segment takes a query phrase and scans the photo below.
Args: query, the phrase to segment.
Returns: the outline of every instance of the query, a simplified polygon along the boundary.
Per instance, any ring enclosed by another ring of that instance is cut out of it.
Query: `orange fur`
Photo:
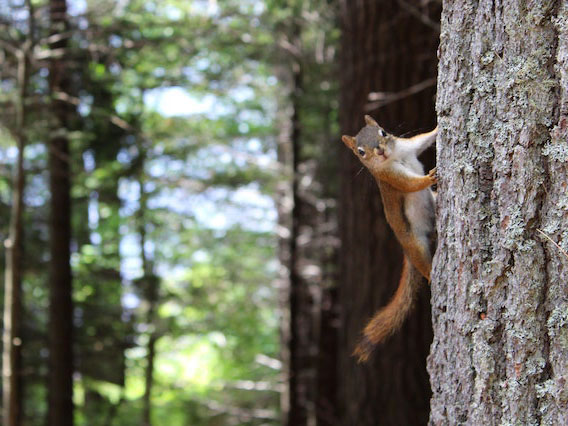
[[[400,328],[411,309],[415,294],[424,276],[430,282],[432,257],[430,250],[430,233],[434,234],[434,199],[429,187],[436,182],[436,169],[431,170],[427,175],[423,175],[423,170],[417,159],[417,155],[434,142],[438,127],[431,131],[409,139],[399,138],[389,135],[369,116],[365,116],[366,125],[356,137],[344,135],[341,140],[361,161],[373,175],[379,187],[386,218],[402,247],[405,254],[402,273],[397,291],[389,303],[375,314],[363,330],[363,337],[354,352],[360,362],[366,361],[376,346]],[[428,192],[412,196],[408,194],[424,190]],[[410,211],[405,209],[410,206]]]
[[[430,281],[431,263],[431,256],[427,247],[425,247],[423,242],[419,240],[405,224],[404,219],[400,213],[401,212],[404,195],[398,190],[387,183],[376,178],[377,183],[379,187],[384,209],[386,219],[393,230],[402,247],[405,254],[413,264],[428,281]]]
[[[404,192],[414,192],[422,190],[429,187],[435,183],[436,183],[435,169],[431,170],[428,175],[415,177],[410,177],[389,168],[388,160],[383,163],[384,167],[379,167],[376,171],[372,171],[373,175],[381,181],[386,182],[398,190]]]
[[[405,255],[403,263],[403,267],[400,281],[396,292],[390,302],[375,314],[363,330],[363,336],[353,353],[353,355],[357,357],[359,362],[366,362],[376,346],[399,329],[403,323],[412,307],[417,288],[422,278],[419,272],[412,265]]]

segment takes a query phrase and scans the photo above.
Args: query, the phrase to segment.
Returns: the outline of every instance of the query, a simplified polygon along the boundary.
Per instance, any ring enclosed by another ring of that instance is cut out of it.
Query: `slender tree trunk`
[[[306,216],[306,206],[300,185],[305,170],[301,171],[303,162],[302,153],[303,133],[302,128],[301,103],[304,92],[304,72],[302,60],[302,39],[298,5],[295,11],[295,17],[287,35],[298,55],[289,55],[285,64],[279,69],[280,78],[287,90],[280,107],[278,159],[283,169],[286,178],[281,182],[277,197],[279,224],[279,256],[281,267],[279,276],[281,323],[281,341],[284,379],[286,386],[281,398],[282,424],[292,426],[315,425],[316,411],[316,360],[317,344],[315,332],[315,320],[317,316],[311,290],[314,284],[302,273],[303,266],[307,263],[312,248],[311,241],[307,242],[305,233],[313,230],[310,218]]]
[[[278,159],[288,179],[283,180],[278,191],[277,199],[279,222],[279,259],[282,267],[279,276],[281,323],[281,341],[284,379],[286,386],[281,398],[282,424],[304,426],[308,421],[310,407],[314,416],[314,402],[311,398],[314,384],[314,375],[309,373],[314,366],[310,357],[310,339],[313,329],[308,287],[300,272],[299,267],[303,255],[298,243],[303,223],[302,212],[302,200],[299,193],[299,181],[301,177],[299,172],[301,135],[301,124],[299,112],[302,87],[302,72],[300,64],[295,63],[292,69],[282,71],[281,79],[289,85],[289,98],[282,103],[286,106],[281,108]]]
[[[433,298],[434,340],[428,364],[433,390],[430,420],[431,425],[530,424],[553,425],[568,424],[566,381],[568,374],[568,254],[568,147],[568,4],[562,1],[534,2],[507,0],[502,2],[458,0],[445,2],[442,23],[437,107],[440,127],[438,159],[439,189],[437,210],[439,243],[434,261],[432,288]]]
[[[290,262],[291,214],[293,202],[291,178],[292,151],[290,141],[291,128],[286,105],[281,105],[277,119],[278,125],[277,158],[284,177],[278,184],[275,199],[278,215],[278,249],[279,269],[275,284],[278,289],[278,297],[280,324],[280,358],[282,362],[282,369],[281,380],[283,384],[283,390],[280,395],[281,424],[286,425],[290,410],[290,342],[291,329],[290,310]]]
[[[25,186],[24,153],[26,142],[26,121],[27,115],[26,102],[29,74],[28,44],[24,49],[19,51],[18,62],[18,79],[19,91],[17,104],[16,131],[16,141],[18,149],[14,179],[11,218],[8,238],[4,243],[6,251],[6,259],[4,301],[3,361],[3,424],[7,426],[17,426],[21,424],[22,416],[22,380],[21,376],[22,358],[22,340],[21,331],[22,309],[22,291],[23,231],[23,195]]]
[[[156,352],[156,343],[158,339],[158,335],[156,329],[156,311],[158,299],[159,281],[155,275],[153,269],[153,262],[146,252],[146,227],[147,223],[145,213],[147,209],[147,195],[144,189],[144,163],[145,152],[142,146],[141,151],[142,161],[140,165],[140,173],[138,182],[140,186],[140,204],[137,217],[138,225],[138,232],[140,239],[140,245],[143,275],[139,281],[142,287],[143,294],[148,306],[146,317],[146,321],[149,331],[148,341],[146,349],[145,391],[143,397],[143,407],[142,426],[152,426],[152,398],[154,367]]]
[[[154,370],[155,352],[155,347],[157,339],[155,333],[151,333],[148,341],[146,358],[147,362],[145,374],[145,390],[143,400],[143,426],[151,426],[152,422],[151,420],[152,404],[151,397],[152,399],[153,379]]]
[[[16,107],[16,121],[15,136],[18,152],[14,177],[11,218],[8,238],[5,242],[6,256],[5,283],[4,289],[3,374],[2,390],[3,398],[3,424],[7,426],[17,426],[21,424],[23,415],[22,382],[22,316],[23,306],[22,297],[23,257],[24,253],[23,242],[23,213],[24,207],[23,198],[25,186],[24,153],[27,140],[26,129],[28,112],[26,104],[27,100],[30,72],[30,66],[29,55],[33,48],[35,27],[34,10],[30,0],[26,0],[28,15],[28,31],[26,39],[17,56],[18,69],[17,74],[17,80],[19,92]]]
[[[317,382],[316,397],[316,425],[321,426],[336,426],[338,422],[338,335],[339,324],[338,311],[338,258],[339,244],[336,206],[339,179],[337,175],[339,149],[342,148],[339,144],[329,147],[330,142],[335,140],[338,136],[332,128],[332,108],[329,104],[323,111],[324,123],[322,138],[318,147],[318,172],[315,178],[316,182],[320,183],[322,191],[318,198],[320,203],[325,201],[326,207],[319,215],[313,214],[316,223],[317,241],[315,249],[322,271],[319,286],[319,320],[316,326],[318,346],[318,353],[316,367]]]
[[[314,397],[315,375],[313,353],[312,349],[314,333],[312,309],[313,301],[310,294],[309,284],[304,278],[300,269],[305,256],[298,243],[301,237],[302,229],[306,224],[303,215],[303,200],[301,196],[299,182],[302,176],[299,167],[301,162],[302,126],[300,114],[300,102],[303,92],[303,72],[302,65],[299,61],[293,63],[291,101],[292,114],[291,121],[292,173],[292,193],[293,205],[291,215],[290,259],[290,317],[291,323],[290,346],[290,374],[289,378],[290,394],[290,410],[287,425],[296,426],[315,424],[315,402]],[[298,27],[296,34],[296,46],[300,45],[300,31]]]
[[[426,362],[432,335],[428,288],[425,284],[410,316],[400,331],[378,348],[372,360],[367,365],[358,365],[351,355],[363,327],[374,312],[390,300],[399,281],[402,262],[401,249],[385,219],[377,185],[369,174],[347,149],[341,149],[342,185],[339,203],[341,246],[340,259],[341,276],[338,298],[341,308],[342,325],[339,338],[339,377],[340,425],[418,425],[427,423],[430,393]],[[405,132],[430,130],[435,126],[434,89],[436,74],[436,50],[439,36],[435,24],[439,12],[434,2],[423,6],[407,6],[412,2],[368,0],[355,2],[342,0],[340,18],[342,37],[340,122],[342,134],[354,135],[364,125],[363,114],[370,114],[390,132],[401,135]]]
[[[48,392],[49,396],[49,426],[69,426],[73,424],[73,356],[72,351],[73,329],[72,277],[70,263],[71,221],[71,177],[68,132],[70,116],[69,106],[64,102],[57,99],[57,94],[61,92],[68,94],[70,90],[69,74],[64,59],[53,59],[50,65],[50,89],[54,98],[52,108],[55,119],[55,127],[49,142],[49,161],[51,204],[50,229],[50,294],[49,325],[50,375]],[[51,34],[64,33],[68,27],[66,0],[50,0]],[[52,50],[67,48],[67,40],[63,38],[50,46]]]
[[[337,311],[337,288],[336,287],[325,288],[322,292],[320,325],[319,330],[319,354],[317,362],[317,399],[316,424],[319,426],[333,426],[337,425],[337,409],[338,393],[337,384],[339,372],[337,370],[337,330],[338,326]],[[332,277],[335,278],[335,270]]]
[[[281,333],[284,390],[281,395],[282,424],[296,426],[334,423],[335,418],[336,394],[336,353],[337,317],[335,284],[336,270],[333,260],[337,253],[337,223],[334,212],[336,197],[336,170],[329,145],[334,120],[330,119],[334,111],[332,90],[328,87],[322,90],[332,79],[330,66],[335,48],[333,35],[328,37],[324,21],[334,13],[318,7],[316,11],[304,2],[293,2],[289,5],[292,15],[278,37],[279,59],[281,66],[277,69],[284,92],[280,99],[278,119],[278,160],[284,172],[277,193],[280,271],[278,281],[280,291]],[[312,31],[304,31],[309,10],[323,26]],[[315,37],[319,42],[313,46],[311,37]]]

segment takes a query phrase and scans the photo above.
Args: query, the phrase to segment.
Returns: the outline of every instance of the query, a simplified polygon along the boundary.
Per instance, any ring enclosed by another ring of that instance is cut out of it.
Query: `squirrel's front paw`
[[[437,183],[437,169],[436,167],[429,171],[429,172],[428,176],[433,184]]]

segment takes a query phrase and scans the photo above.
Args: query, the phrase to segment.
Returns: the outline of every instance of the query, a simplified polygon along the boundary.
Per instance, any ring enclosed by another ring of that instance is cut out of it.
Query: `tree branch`
[[[398,92],[370,92],[368,95],[368,100],[372,102],[367,103],[364,108],[364,111],[369,112],[378,109],[396,101],[400,100],[413,95],[435,85],[438,80],[435,78],[430,78]]]
[[[440,24],[430,19],[428,15],[422,12],[417,8],[404,0],[398,0],[399,5],[412,15],[419,19],[423,24],[433,29],[439,33],[440,31]]]

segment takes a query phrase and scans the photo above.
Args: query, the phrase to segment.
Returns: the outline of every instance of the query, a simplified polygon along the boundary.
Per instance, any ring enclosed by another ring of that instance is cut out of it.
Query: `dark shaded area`
[[[348,150],[341,151],[341,168],[342,186],[339,202],[341,241],[341,273],[339,293],[342,321],[339,344],[339,400],[341,404],[341,425],[418,425],[427,423],[431,393],[426,368],[426,361],[432,336],[428,288],[425,284],[413,312],[401,330],[377,350],[367,365],[357,365],[351,353],[363,327],[372,314],[391,298],[398,283],[402,262],[401,249],[385,220],[377,186],[371,176]],[[367,1],[357,3],[342,1],[340,18],[342,33],[340,125],[342,133],[353,135],[364,125],[363,114],[370,114],[387,130],[397,135],[430,130],[435,126],[434,98],[435,94],[437,31],[421,22],[397,1]],[[439,20],[439,4],[433,2],[422,10],[434,21]],[[411,96],[408,89],[416,85],[427,87]],[[426,163],[432,164],[433,152]]]
[[[67,134],[71,128],[70,124],[72,111],[69,104],[57,98],[59,93],[71,93],[71,78],[65,59],[53,59],[50,65],[49,80],[50,92],[54,100],[52,105],[55,121],[48,144],[49,170],[49,187],[51,196],[50,207],[50,232],[49,301],[49,382],[48,389],[49,401],[48,422],[49,426],[73,426],[73,374],[74,370],[73,345],[73,321],[72,276],[70,260],[71,252],[71,173],[69,141]],[[49,6],[51,34],[56,37],[69,29],[66,0],[50,0]],[[66,48],[68,44],[66,38],[50,44],[52,51]]]

